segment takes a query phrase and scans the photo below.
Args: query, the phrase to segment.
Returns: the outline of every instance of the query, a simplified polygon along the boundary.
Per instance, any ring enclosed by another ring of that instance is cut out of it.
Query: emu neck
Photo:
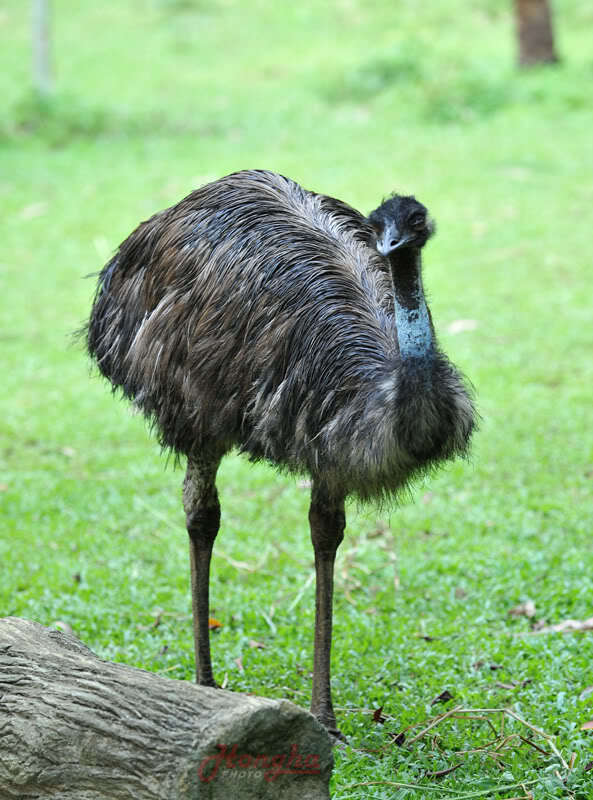
[[[395,317],[400,354],[402,361],[420,365],[432,361],[434,350],[434,337],[422,286],[420,249],[403,248],[389,256],[393,280],[395,297]]]

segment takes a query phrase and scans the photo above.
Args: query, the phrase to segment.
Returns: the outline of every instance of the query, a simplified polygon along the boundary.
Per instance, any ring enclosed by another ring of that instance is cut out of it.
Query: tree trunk
[[[146,671],[101,660],[75,638],[27,620],[8,617],[0,620],[0,800],[49,800],[188,800],[198,798],[232,800],[329,800],[328,783],[333,763],[330,737],[310,713],[285,700],[272,700],[199,686],[189,682],[164,678]]]
[[[35,88],[40,95],[47,97],[53,89],[53,79],[51,66],[50,43],[50,0],[32,0],[32,39],[33,61],[33,78]]]
[[[558,61],[554,45],[554,38],[550,11],[548,0],[514,0],[519,49],[519,66],[528,66],[536,64],[554,63]]]

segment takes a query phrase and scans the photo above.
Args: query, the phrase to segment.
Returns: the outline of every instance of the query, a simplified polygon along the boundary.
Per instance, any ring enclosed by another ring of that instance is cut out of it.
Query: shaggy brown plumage
[[[155,425],[164,446],[188,457],[184,501],[190,534],[198,680],[213,684],[207,631],[208,567],[220,514],[214,479],[220,458],[234,446],[254,459],[265,459],[286,470],[311,475],[313,486],[310,519],[318,579],[313,711],[329,728],[335,728],[329,685],[329,660],[333,558],[344,531],[343,499],[351,494],[365,501],[393,496],[415,475],[448,458],[466,453],[476,415],[464,380],[439,349],[422,289],[420,252],[433,229],[424,207],[413,198],[393,196],[367,218],[341,201],[305,190],[293,181],[267,171],[243,171],[208,184],[142,224],[124,241],[101,273],[88,330],[88,349],[104,376],[134,402]]]

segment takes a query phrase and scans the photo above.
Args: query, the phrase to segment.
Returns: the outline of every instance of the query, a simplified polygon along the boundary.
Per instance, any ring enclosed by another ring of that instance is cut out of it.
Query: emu
[[[221,517],[215,478],[221,458],[233,448],[292,473],[308,475],[311,479],[310,532],[315,555],[316,605],[311,712],[338,737],[331,696],[330,663],[334,559],[345,528],[344,500],[351,495],[363,501],[393,499],[411,479],[447,459],[466,454],[476,418],[470,388],[439,348],[422,286],[421,250],[435,229],[425,207],[412,197],[392,196],[367,217],[335,198],[307,191],[294,181],[269,171],[240,171],[206,185],[137,226],[101,272],[87,331],[87,348],[102,374],[146,415],[157,429],[162,446],[188,458],[182,496],[189,536],[193,621],[197,682],[214,687],[208,628],[210,560]]]

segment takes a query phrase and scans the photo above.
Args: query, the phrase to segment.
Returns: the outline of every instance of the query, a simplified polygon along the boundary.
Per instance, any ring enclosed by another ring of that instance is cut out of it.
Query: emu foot
[[[332,746],[336,747],[341,746],[342,747],[349,744],[348,740],[342,732],[338,728],[334,727],[327,727],[327,730],[332,740]]]
[[[195,681],[197,685],[220,689],[221,687],[215,680],[211,672],[210,675],[200,676],[196,675]]]
[[[315,709],[311,708],[311,712],[315,717],[326,729],[332,740],[333,745],[335,746],[339,744],[349,744],[347,739],[337,726],[335,715],[332,708],[325,707],[322,709]]]

